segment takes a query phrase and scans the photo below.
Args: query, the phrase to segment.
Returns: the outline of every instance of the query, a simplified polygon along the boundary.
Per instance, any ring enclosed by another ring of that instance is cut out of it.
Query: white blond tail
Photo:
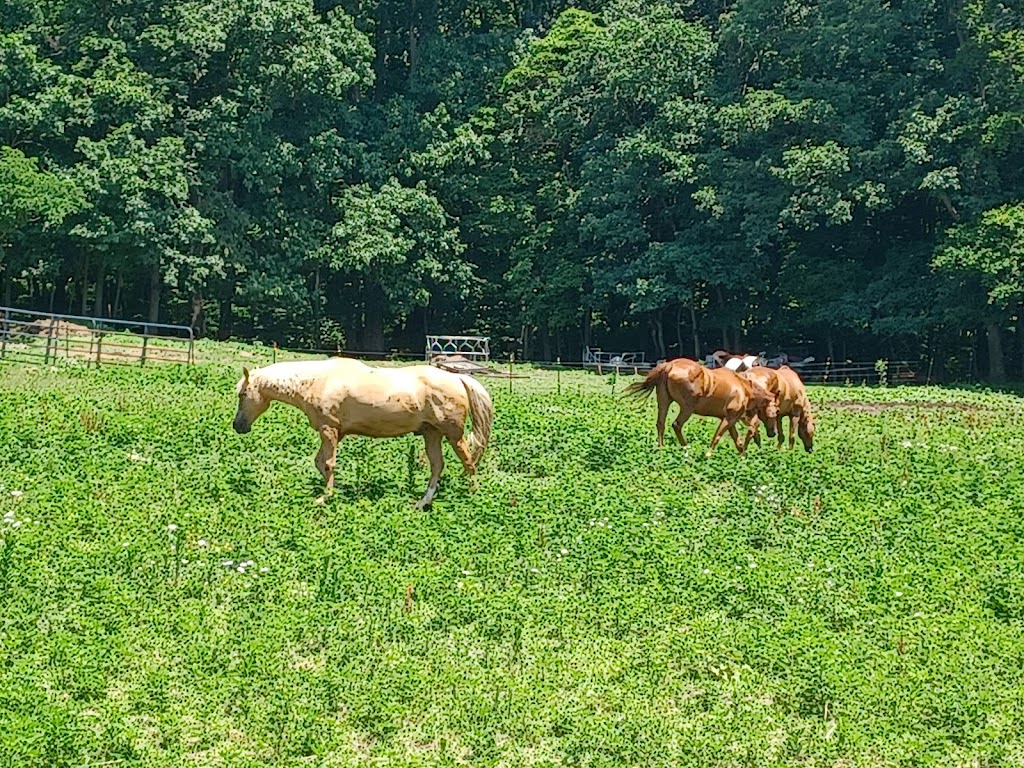
[[[483,455],[489,441],[493,419],[493,404],[489,393],[484,386],[469,375],[460,374],[468,396],[470,415],[472,419],[472,428],[468,440],[474,463],[478,462]]]

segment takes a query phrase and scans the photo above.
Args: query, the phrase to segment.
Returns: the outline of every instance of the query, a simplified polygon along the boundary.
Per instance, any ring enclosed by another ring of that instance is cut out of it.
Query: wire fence
[[[0,360],[48,364],[63,360],[97,366],[108,364],[144,366],[151,363],[193,364],[197,362],[195,333],[187,326],[45,313],[0,306]],[[828,360],[792,366],[805,382],[826,385],[866,384],[886,386],[894,384],[931,383],[931,367],[904,360],[838,361]],[[401,364],[424,361],[424,353],[394,348],[385,352],[341,348],[283,347],[276,345],[247,344],[222,348],[204,347],[203,362],[241,362],[258,366],[313,357],[350,357],[381,363]],[[549,371],[589,371],[597,375],[629,376],[644,375],[653,365],[642,359],[624,356],[603,358],[592,355],[578,361],[541,361],[517,360],[511,353],[503,361],[492,357],[487,364],[493,371],[512,376],[516,366]]]

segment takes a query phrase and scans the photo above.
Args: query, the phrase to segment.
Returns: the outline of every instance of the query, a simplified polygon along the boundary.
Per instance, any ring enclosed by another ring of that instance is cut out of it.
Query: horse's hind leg
[[[671,400],[667,391],[664,387],[660,386],[656,389],[658,410],[656,427],[657,433],[657,442],[659,447],[664,446],[664,434],[668,411],[670,406]]]
[[[444,464],[442,446],[442,433],[435,428],[429,427],[423,433],[426,449],[431,471],[431,476],[425,494],[416,505],[417,508],[424,508],[430,506],[436,493],[439,480]]]
[[[677,417],[673,422],[672,426],[678,441],[683,447],[688,446],[684,437],[682,428],[684,424],[692,414],[692,411],[687,409],[684,405],[680,404],[680,410]]]
[[[790,415],[789,427],[788,446],[790,450],[794,450],[795,440],[795,425],[798,418],[798,412],[794,409]]]
[[[469,446],[464,436],[460,436],[454,440],[451,436],[447,436],[447,438],[461,462],[467,475],[475,475],[476,469]]]

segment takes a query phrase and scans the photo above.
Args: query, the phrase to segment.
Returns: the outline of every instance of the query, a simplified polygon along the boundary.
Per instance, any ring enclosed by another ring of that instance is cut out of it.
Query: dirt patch
[[[12,335],[20,334],[57,337],[78,336],[90,336],[93,332],[89,327],[82,325],[61,320],[57,320],[52,323],[48,320],[39,320],[19,326],[11,327]]]
[[[902,409],[939,409],[956,410],[966,412],[976,412],[990,409],[982,405],[966,403],[923,401],[897,401],[881,403],[869,403],[853,401],[837,401],[823,404],[823,407],[873,414],[877,414],[887,410]]]

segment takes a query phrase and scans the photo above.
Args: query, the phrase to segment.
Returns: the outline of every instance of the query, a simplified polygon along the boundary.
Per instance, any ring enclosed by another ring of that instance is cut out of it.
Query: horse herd
[[[346,435],[393,437],[412,433],[423,436],[431,474],[425,494],[416,504],[421,508],[432,504],[444,464],[442,446],[444,439],[450,443],[468,475],[473,475],[489,440],[494,412],[489,392],[471,376],[448,372],[429,365],[379,369],[347,357],[324,360],[278,363],[250,371],[245,369],[237,385],[238,405],[232,426],[240,435],[249,432],[253,422],[276,400],[300,408],[322,440],[315,464],[323,477],[327,492],[317,500],[322,503],[333,490],[337,444]],[[680,358],[659,363],[643,380],[630,385],[625,392],[642,398],[656,391],[658,407],[657,426],[659,445],[663,445],[667,413],[672,402],[679,404],[679,415],[671,425],[681,445],[686,445],[681,426],[694,414],[721,419],[708,451],[709,456],[727,430],[742,454],[752,439],[760,446],[759,425],[763,423],[769,438],[778,435],[778,448],[783,448],[782,418],[789,416],[789,448],[794,447],[794,426],[807,452],[813,449],[814,420],[802,381],[787,365],[777,369],[758,366],[738,374],[728,368],[707,368],[694,360]],[[739,421],[748,427],[742,443],[736,426]],[[465,436],[466,418],[473,420],[470,434]]]

